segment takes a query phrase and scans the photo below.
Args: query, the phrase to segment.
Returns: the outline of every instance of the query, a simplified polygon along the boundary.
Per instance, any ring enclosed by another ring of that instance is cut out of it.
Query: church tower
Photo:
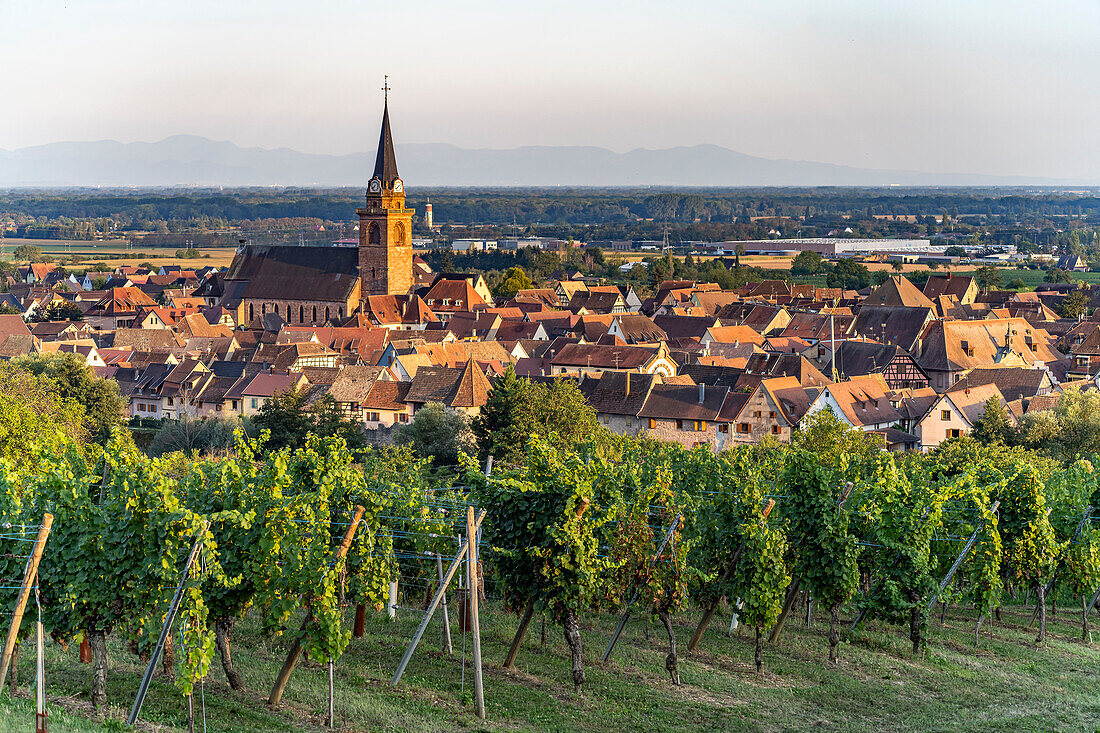
[[[403,182],[399,176],[395,157],[388,113],[388,83],[384,88],[386,98],[374,173],[368,185],[365,208],[356,209],[360,220],[359,233],[359,268],[362,296],[395,294],[404,295],[413,289],[411,227],[412,210],[406,209]]]

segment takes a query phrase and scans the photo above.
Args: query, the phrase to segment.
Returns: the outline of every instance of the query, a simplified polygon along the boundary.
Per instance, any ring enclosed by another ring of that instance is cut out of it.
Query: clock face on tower
[[[403,182],[398,178],[394,180],[393,187],[394,192],[399,193],[403,192]]]
[[[369,183],[369,191],[372,193],[379,193],[381,190],[381,183],[379,179],[373,178]]]

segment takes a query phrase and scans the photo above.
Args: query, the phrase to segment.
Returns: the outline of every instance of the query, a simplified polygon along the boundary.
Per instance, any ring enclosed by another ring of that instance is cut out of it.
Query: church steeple
[[[412,290],[414,283],[412,273],[412,211],[405,208],[405,194],[396,164],[388,111],[388,81],[383,87],[386,97],[374,173],[369,183],[364,208],[356,209],[360,220],[359,235],[359,270],[362,295],[404,295]]]
[[[383,88],[385,95],[384,111],[374,170],[369,191],[375,194],[380,193],[384,190],[401,192],[402,188],[397,167],[388,112],[388,76],[387,81]],[[375,181],[379,182],[377,187]]]

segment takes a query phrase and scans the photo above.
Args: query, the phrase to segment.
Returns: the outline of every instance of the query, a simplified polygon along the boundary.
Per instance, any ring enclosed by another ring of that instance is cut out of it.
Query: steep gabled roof
[[[916,307],[934,307],[932,301],[919,290],[904,276],[896,275],[890,277],[871,293],[864,301],[866,305]]]

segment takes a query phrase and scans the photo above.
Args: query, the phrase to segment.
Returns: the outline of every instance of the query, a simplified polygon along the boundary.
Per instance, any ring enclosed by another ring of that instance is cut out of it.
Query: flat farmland
[[[70,256],[77,259],[70,267],[77,269],[88,263],[102,263],[110,269],[126,265],[137,265],[145,261],[158,265],[178,265],[191,268],[207,266],[224,267],[231,262],[235,249],[227,247],[213,248],[198,248],[199,258],[177,258],[173,248],[145,247],[130,248],[130,243],[125,239],[95,241],[79,240],[32,239],[6,238],[0,241],[0,259],[10,259],[15,248],[25,244],[41,247],[46,259],[52,261],[64,257],[67,267]]]

